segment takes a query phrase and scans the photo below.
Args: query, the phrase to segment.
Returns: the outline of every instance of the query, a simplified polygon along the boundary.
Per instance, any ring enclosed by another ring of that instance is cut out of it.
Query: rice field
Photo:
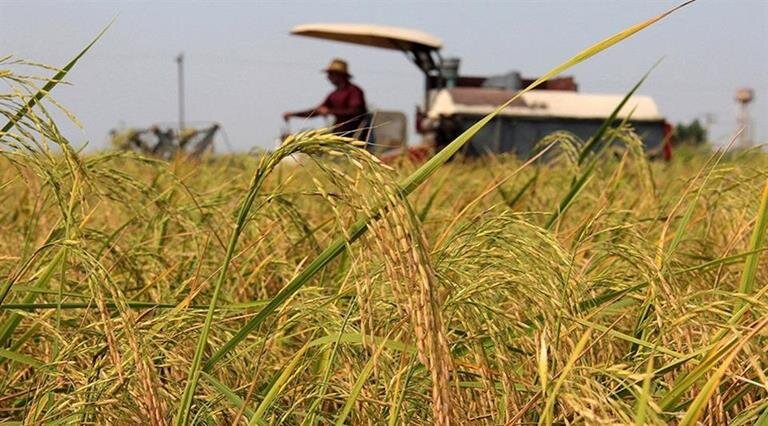
[[[505,156],[447,160],[472,136],[466,133],[425,164],[384,164],[360,148],[360,143],[320,130],[293,135],[275,152],[163,161],[128,152],[77,153],[57,129],[52,111],[60,107],[44,96],[65,76],[77,58],[48,80],[13,70],[40,66],[2,58],[0,78],[17,90],[0,94],[0,111],[8,122],[0,136],[0,424],[510,424],[680,424],[739,425],[768,424],[768,332],[768,264],[764,239],[768,222],[768,156],[760,152],[678,148],[670,163],[649,161],[632,126],[611,120],[588,141],[558,131],[541,141],[539,153],[529,160]],[[641,30],[662,15],[602,41],[544,75],[552,76]]]
[[[0,418],[26,423],[167,423],[179,404],[211,299],[218,297],[203,354],[208,361],[245,326],[252,326],[234,348],[203,368],[189,414],[197,424],[272,423],[427,424],[444,415],[455,423],[616,423],[661,424],[697,417],[710,424],[753,424],[765,414],[766,304],[768,265],[761,255],[766,213],[767,157],[756,153],[729,154],[680,151],[672,163],[649,163],[637,149],[606,150],[582,187],[566,202],[584,170],[570,148],[559,148],[546,163],[528,164],[506,157],[448,163],[407,199],[399,195],[397,180],[415,166],[403,163],[391,170],[348,141],[324,134],[304,134],[285,145],[309,154],[298,165],[270,163],[265,157],[236,156],[192,164],[180,159],[167,165],[122,152],[80,157],[9,152],[3,154],[0,265],[3,281]],[[356,242],[342,245],[339,254],[256,324],[252,320],[341,235],[354,239],[354,220],[381,207],[385,209]],[[632,143],[631,128],[616,128],[616,136]],[[235,250],[228,250],[228,237],[237,229],[240,235]]]

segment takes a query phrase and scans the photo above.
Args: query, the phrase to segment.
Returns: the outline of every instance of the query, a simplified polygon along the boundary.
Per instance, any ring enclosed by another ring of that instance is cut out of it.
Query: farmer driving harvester
[[[368,142],[372,145],[371,119],[367,109],[364,93],[362,89],[350,81],[352,77],[348,70],[348,65],[346,61],[337,58],[332,60],[328,66],[323,70],[326,74],[329,81],[335,86],[335,90],[329,94],[319,106],[302,111],[286,112],[282,115],[286,122],[293,117],[307,118],[322,115],[333,115],[335,120],[333,128],[334,133],[359,140]]]
[[[556,131],[566,131],[586,141],[612,116],[617,122],[626,121],[642,139],[647,152],[652,153],[662,147],[664,159],[670,156],[669,144],[663,145],[666,132],[665,121],[652,98],[635,94],[625,101],[622,94],[581,93],[573,77],[566,76],[547,79],[533,90],[523,90],[538,80],[537,76],[524,78],[517,70],[487,77],[460,74],[460,59],[443,57],[440,53],[442,41],[434,36],[415,30],[377,25],[341,23],[315,23],[296,26],[290,32],[295,35],[398,51],[402,53],[421,70],[424,78],[424,96],[422,105],[416,108],[416,132],[422,136],[422,144],[407,146],[404,131],[399,144],[385,144],[380,136],[388,121],[395,122],[376,113],[373,120],[377,140],[378,156],[385,161],[405,156],[420,162],[431,153],[442,149],[492,111],[497,116],[464,144],[464,155],[472,156],[494,153],[511,153],[525,158],[534,154],[540,140]],[[515,102],[498,112],[497,107],[515,97]],[[321,107],[312,113],[323,112]],[[618,105],[622,108],[613,115]]]

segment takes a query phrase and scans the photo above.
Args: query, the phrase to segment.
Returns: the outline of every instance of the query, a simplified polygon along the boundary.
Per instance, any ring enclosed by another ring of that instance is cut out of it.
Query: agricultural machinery
[[[308,24],[294,27],[290,33],[296,35],[400,51],[423,73],[425,83],[423,105],[416,109],[415,126],[423,144],[408,148],[409,152],[418,155],[425,149],[440,149],[480,119],[514,96],[519,91],[535,80],[514,72],[493,76],[468,76],[459,74],[460,62],[459,58],[445,58],[440,55],[442,40],[423,32],[386,26],[351,24]],[[598,94],[580,93],[573,77],[559,77],[545,82],[520,97],[473,137],[465,147],[466,155],[512,152],[520,156],[528,156],[540,139],[556,130],[563,130],[585,139],[594,133],[620,103],[624,96],[620,94]],[[618,115],[617,119],[627,119],[642,138],[648,152],[661,151],[670,128],[660,114],[652,98],[645,96],[632,96]],[[405,114],[388,111],[374,111],[374,130],[377,142],[388,141],[378,150],[379,155],[391,155],[384,151],[397,152],[391,148],[406,147]],[[398,131],[389,131],[392,126]]]
[[[207,126],[198,128],[186,127],[178,132],[172,127],[156,125],[145,129],[134,129],[114,130],[110,131],[110,137],[112,146],[117,149],[135,151],[146,155],[150,155],[166,159],[181,155],[192,158],[198,158],[214,149],[214,141],[221,128],[217,122]]]

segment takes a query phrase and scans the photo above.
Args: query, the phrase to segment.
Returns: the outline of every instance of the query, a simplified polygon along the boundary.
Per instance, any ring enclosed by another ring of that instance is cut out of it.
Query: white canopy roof
[[[520,99],[500,113],[504,116],[537,117],[555,117],[579,119],[607,119],[626,95],[600,94],[589,94],[570,91],[534,90],[522,95]],[[429,117],[436,118],[441,115],[467,114],[484,116],[513,96],[516,92],[483,88],[455,88],[441,90],[435,94],[432,106],[428,112]],[[650,97],[637,95],[631,97],[619,113],[618,118],[626,118],[630,112],[633,120],[642,121],[654,121],[662,119],[655,102]]]
[[[291,31],[292,34],[369,46],[399,50],[411,50],[415,47],[423,47],[436,50],[442,48],[442,41],[436,37],[421,31],[387,26],[363,24],[329,23],[318,23],[295,26]]]

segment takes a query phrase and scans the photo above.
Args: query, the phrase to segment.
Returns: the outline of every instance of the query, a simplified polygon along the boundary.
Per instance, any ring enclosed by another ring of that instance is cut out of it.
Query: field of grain
[[[666,423],[698,416],[712,424],[753,424],[766,413],[766,283],[768,263],[762,258],[768,158],[758,153],[712,153],[680,150],[672,163],[648,162],[632,144],[632,129],[621,126],[611,132],[625,144],[579,163],[578,146],[563,135],[553,135],[547,161],[526,165],[511,157],[449,162],[407,198],[400,196],[398,182],[416,166],[405,164],[389,169],[349,142],[323,133],[301,135],[273,155],[224,157],[193,164],[180,159],[169,164],[120,153],[81,156],[4,151],[0,171],[2,185],[0,263],[3,279],[0,325],[0,418],[25,422],[166,423],[180,403],[211,300],[217,296],[202,354],[202,372],[190,406],[190,420],[202,424],[258,423],[425,424],[442,415],[456,423]],[[328,265],[302,281],[308,265],[345,235]],[[278,164],[279,157],[295,150],[310,154],[298,164]],[[343,244],[361,233],[354,221],[373,215],[368,231],[353,243]],[[218,351],[243,329],[247,331],[226,354]]]
[[[0,79],[14,90],[0,94],[0,114],[9,121],[0,131],[0,421],[4,424],[524,424],[682,424],[739,425],[768,424],[768,331],[768,264],[764,239],[768,222],[768,157],[763,152],[680,147],[671,162],[650,161],[631,125],[610,119],[587,141],[559,131],[541,141],[537,156],[526,160],[507,156],[449,159],[491,115],[424,164],[383,164],[353,141],[320,130],[294,135],[274,152],[164,161],[128,152],[77,152],[60,133],[53,118],[59,106],[46,96],[77,61],[57,70],[54,78],[36,78],[16,69],[40,69],[40,65],[0,58]],[[551,77],[652,24],[664,14],[612,36],[568,60],[541,78]]]

